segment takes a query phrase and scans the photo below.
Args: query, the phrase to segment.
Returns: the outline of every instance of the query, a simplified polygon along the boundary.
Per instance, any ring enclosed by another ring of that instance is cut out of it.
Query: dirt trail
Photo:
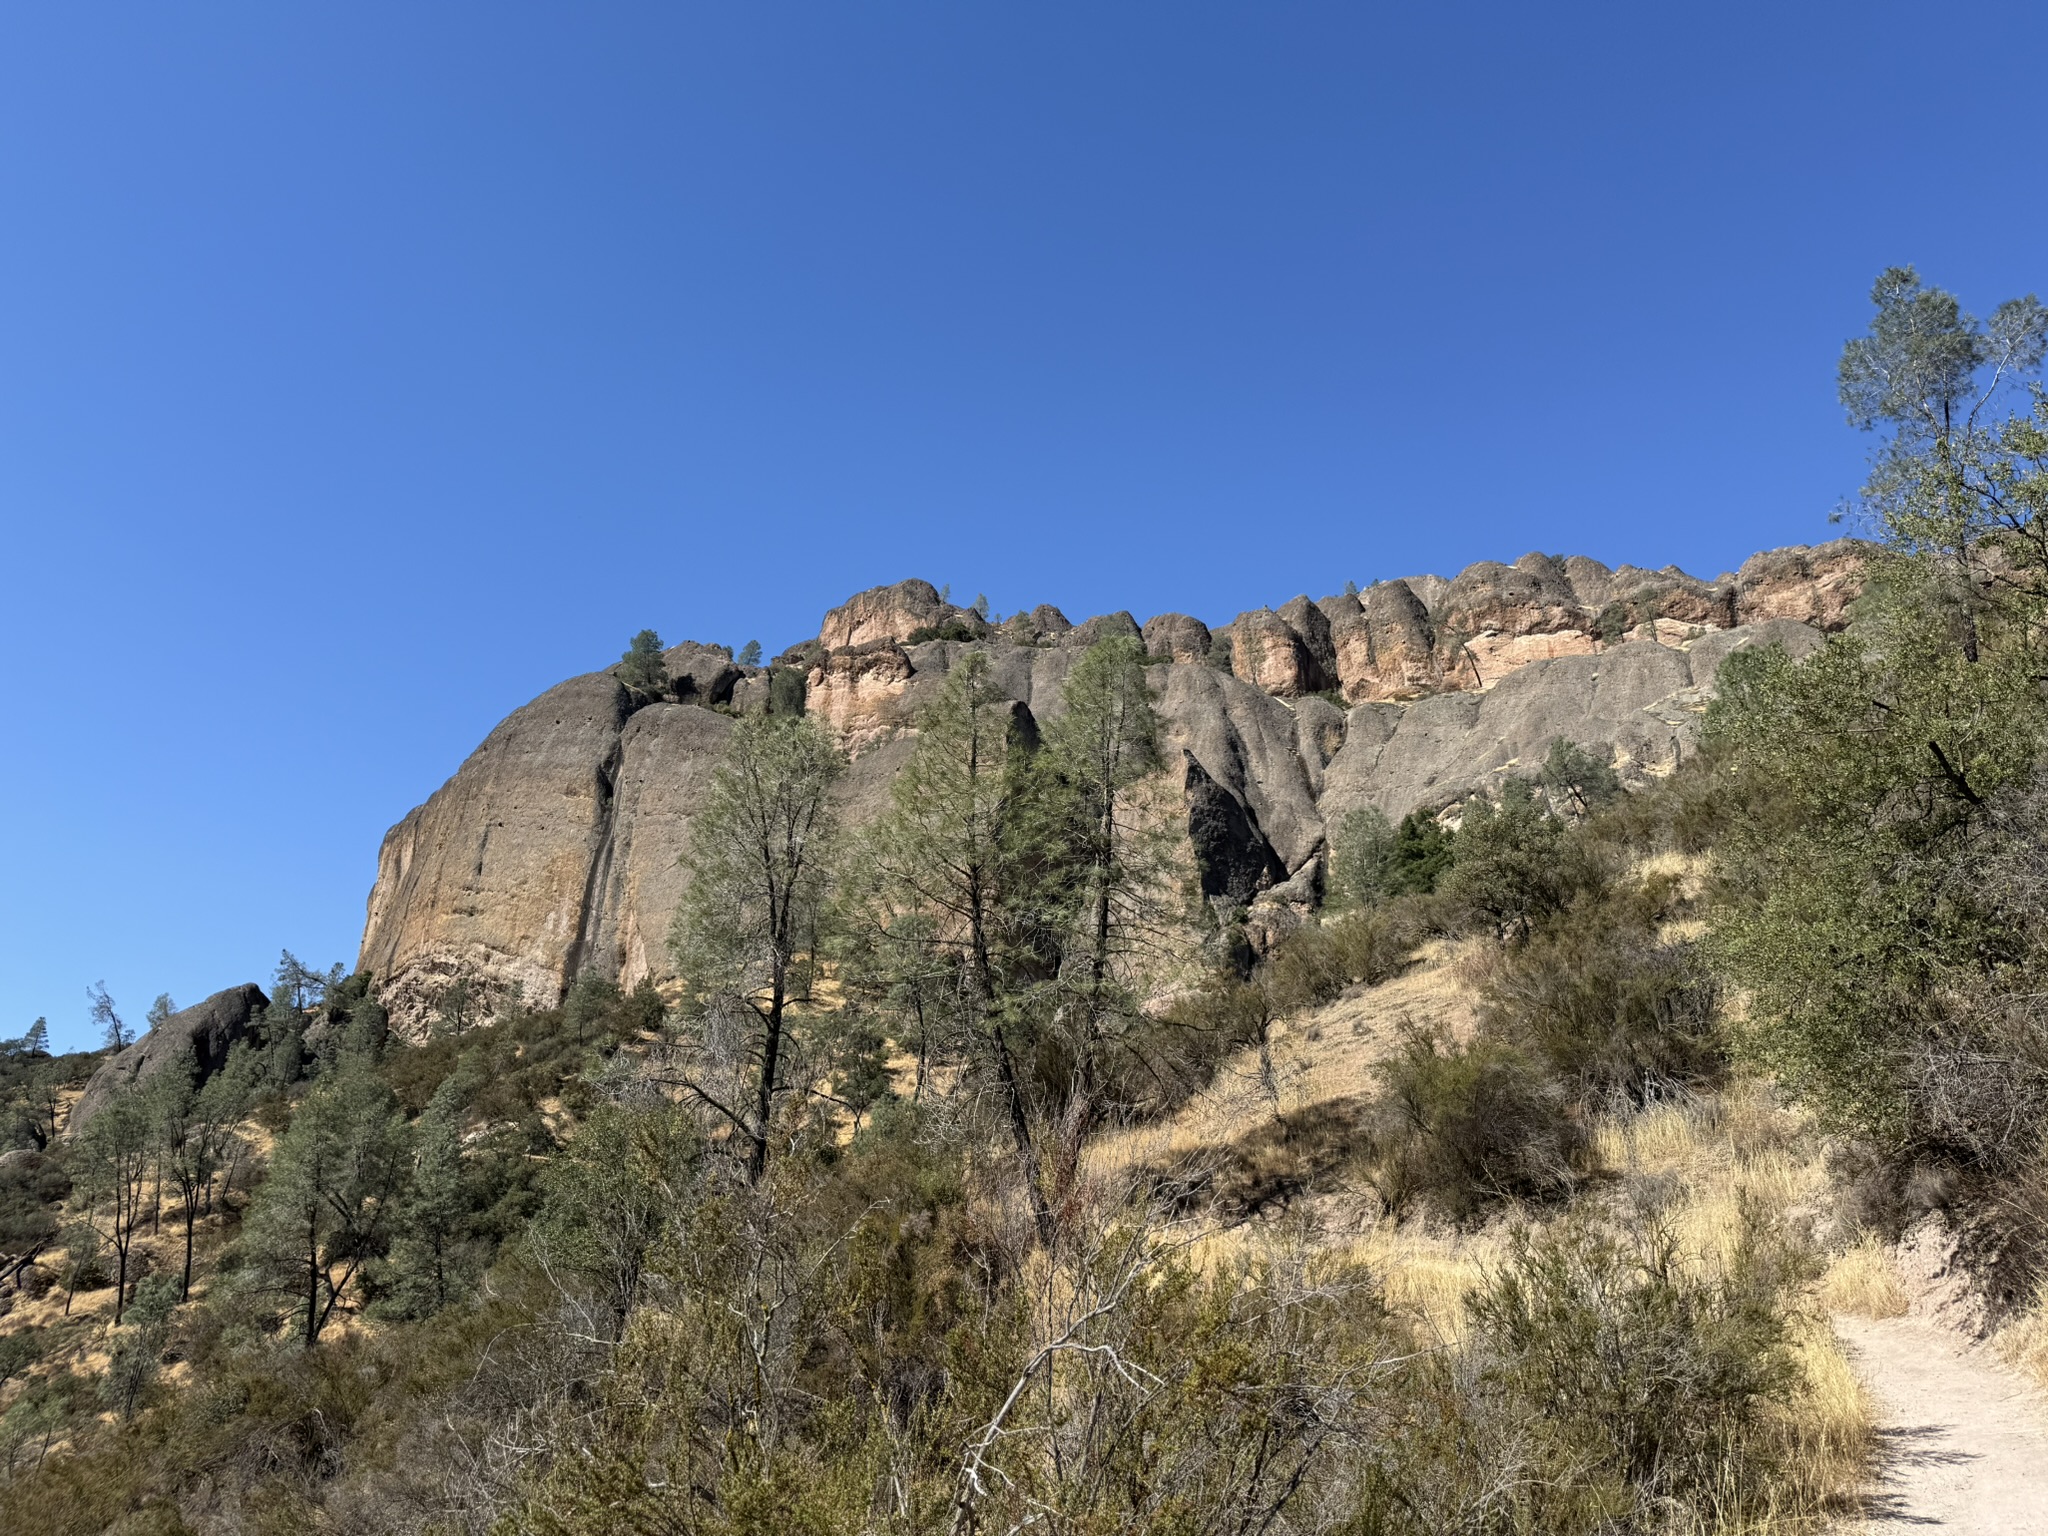
[[[1885,1474],[1867,1502],[1862,1530],[1874,1532],[1939,1531],[1954,1536],[2048,1536],[2048,1411],[2030,1388],[1939,1324],[1915,1317],[1874,1321],[1839,1316],[1835,1325],[1877,1402]]]

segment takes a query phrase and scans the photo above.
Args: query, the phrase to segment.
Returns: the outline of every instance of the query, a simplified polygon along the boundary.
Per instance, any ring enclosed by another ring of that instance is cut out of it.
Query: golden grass
[[[2008,1363],[2044,1389],[2048,1389],[2048,1280],[2038,1286],[2028,1307],[2001,1329],[1996,1339],[1998,1350]]]
[[[1868,1234],[1854,1246],[1834,1258],[1815,1289],[1818,1302],[1830,1312],[1880,1320],[1904,1315],[1908,1309],[1908,1297],[1888,1249],[1874,1234]]]

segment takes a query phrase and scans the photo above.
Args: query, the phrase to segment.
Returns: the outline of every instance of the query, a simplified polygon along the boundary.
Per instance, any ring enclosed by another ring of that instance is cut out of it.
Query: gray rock
[[[663,652],[672,692],[677,701],[699,705],[730,704],[735,686],[749,673],[733,661],[730,647],[692,642],[684,642]]]
[[[1146,620],[1141,632],[1148,654],[1166,657],[1177,663],[1206,663],[1213,644],[1211,632],[1201,621],[1185,614],[1165,613]]]
[[[101,1065],[89,1080],[67,1121],[67,1136],[80,1131],[120,1090],[148,1080],[163,1071],[191,1061],[201,1082],[223,1068],[232,1045],[250,1036],[253,1023],[268,1006],[269,1000],[257,985],[245,984],[215,993],[197,1005],[178,1012]]]
[[[1141,630],[1134,617],[1127,610],[1114,613],[1092,617],[1059,637],[1058,642],[1063,647],[1084,650],[1101,640],[1111,638],[1140,638]]]

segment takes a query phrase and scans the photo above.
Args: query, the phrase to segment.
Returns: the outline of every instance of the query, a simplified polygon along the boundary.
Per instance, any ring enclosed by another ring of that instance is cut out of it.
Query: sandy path
[[[2023,1383],[1935,1324],[1911,1316],[1878,1322],[1840,1316],[1835,1325],[1877,1401],[1885,1471],[1877,1489],[1869,1496],[1863,1529],[1876,1532],[1936,1531],[1955,1536],[2048,1536],[2048,1417],[2039,1398]]]

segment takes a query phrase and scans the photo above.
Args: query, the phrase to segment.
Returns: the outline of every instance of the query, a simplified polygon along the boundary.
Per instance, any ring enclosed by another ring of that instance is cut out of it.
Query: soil
[[[1884,1473],[1866,1502],[1861,1529],[1872,1532],[1940,1531],[1948,1536],[2048,1536],[2048,1404],[2027,1384],[1957,1332],[1925,1317],[1909,1316],[1877,1321],[1839,1316],[1835,1325],[1875,1400]]]

